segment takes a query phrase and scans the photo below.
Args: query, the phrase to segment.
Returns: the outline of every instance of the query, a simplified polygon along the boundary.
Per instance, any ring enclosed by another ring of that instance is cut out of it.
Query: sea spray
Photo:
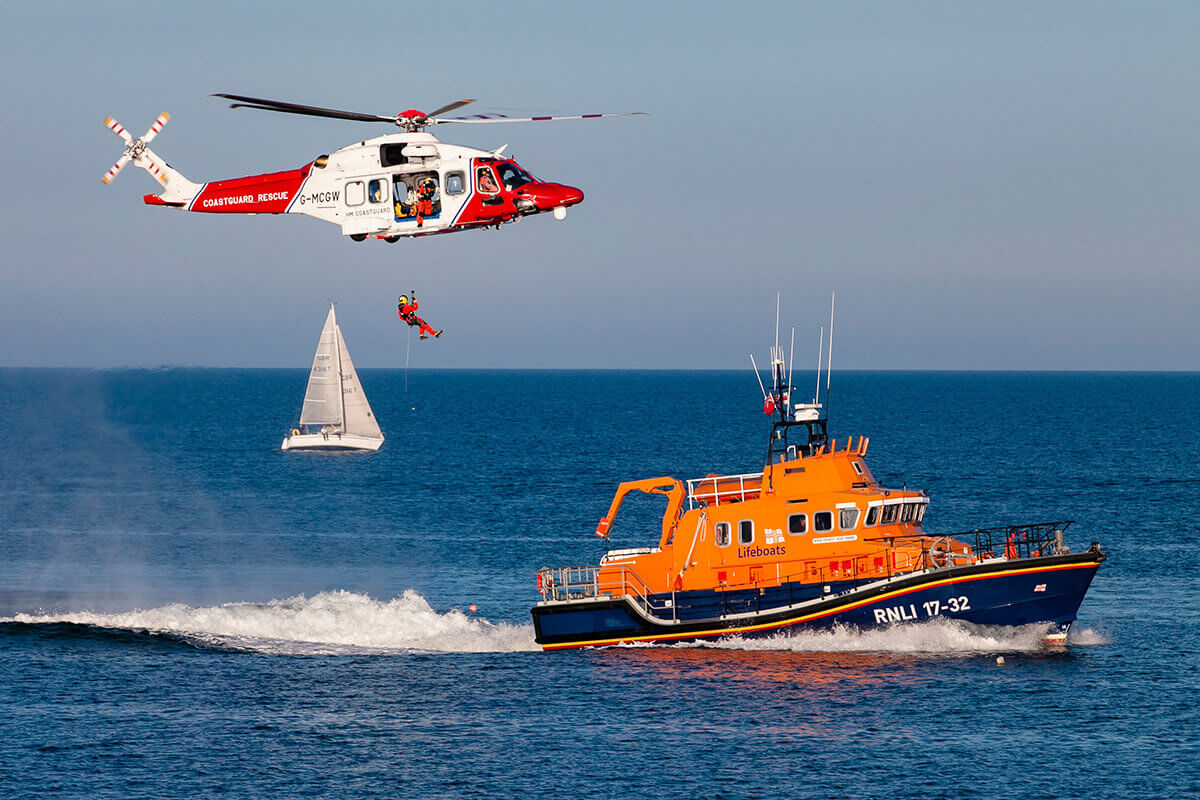
[[[970,655],[1001,652],[1036,652],[1043,649],[1042,638],[1047,629],[1045,625],[1032,625],[1017,627],[981,626],[954,620],[932,620],[922,623],[861,630],[853,627],[838,626],[826,631],[799,631],[783,633],[764,638],[730,637],[712,646],[728,649],[806,652],[872,652],[905,654]],[[1105,643],[1105,638],[1088,629],[1069,639],[1068,644],[1088,645]]]
[[[3,621],[36,624],[61,622],[106,628],[171,634],[196,643],[255,652],[326,654],[420,650],[435,652],[506,652],[536,650],[532,627],[489,622],[452,610],[442,613],[434,610],[421,595],[411,589],[385,603],[363,595],[340,590],[261,603],[228,603],[207,607],[192,607],[180,604],[120,613],[73,612],[51,615],[20,614]]]

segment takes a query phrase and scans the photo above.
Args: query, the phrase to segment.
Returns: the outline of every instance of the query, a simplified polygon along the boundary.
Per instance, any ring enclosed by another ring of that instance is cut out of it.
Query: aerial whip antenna
[[[765,401],[768,396],[766,392],[756,363],[753,354],[750,354],[751,361],[758,381]]]
[[[820,374],[822,366],[822,358],[824,346],[823,333],[823,325],[819,330],[818,363],[816,373],[816,389],[814,397],[814,405],[819,405],[820,395]]]
[[[782,293],[777,292],[777,308],[775,332],[775,346],[778,347],[779,341],[780,304],[780,294]]]
[[[831,292],[831,299],[830,330],[830,337],[828,345],[828,352],[826,362],[827,375],[826,376],[826,411],[827,417],[829,410],[829,401],[828,399],[830,384],[832,357],[832,350],[834,327],[834,305],[836,292]],[[819,372],[818,374],[818,384],[819,382]]]
[[[791,413],[790,393],[792,386],[792,377],[794,365],[794,350],[795,330],[794,325],[791,330],[791,343],[789,353],[789,366],[788,377],[787,396],[788,413]]]
[[[834,329],[834,306],[836,295],[836,292],[831,293],[830,335],[828,350],[827,365],[827,373],[826,390],[828,396],[832,359],[832,349]]]

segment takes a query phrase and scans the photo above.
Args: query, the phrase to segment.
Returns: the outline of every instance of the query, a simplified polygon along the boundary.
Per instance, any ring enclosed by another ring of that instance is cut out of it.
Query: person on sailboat
[[[431,335],[435,338],[439,338],[443,331],[435,330],[424,320],[415,314],[420,306],[415,297],[415,290],[408,295],[401,295],[398,299],[398,317],[410,326],[418,327],[420,332],[420,339],[426,339]]]

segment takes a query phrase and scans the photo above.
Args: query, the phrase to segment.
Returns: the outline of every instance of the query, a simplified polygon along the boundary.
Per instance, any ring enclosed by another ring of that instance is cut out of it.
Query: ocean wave
[[[411,651],[472,653],[529,651],[541,649],[534,643],[532,626],[489,622],[455,610],[436,612],[419,593],[409,590],[387,602],[345,591],[324,592],[308,597],[302,595],[260,604],[240,602],[200,608],[177,603],[157,608],[117,613],[77,612],[50,615],[18,614],[0,622],[35,625],[66,624],[104,630],[167,636],[197,647],[274,654],[349,654]]]

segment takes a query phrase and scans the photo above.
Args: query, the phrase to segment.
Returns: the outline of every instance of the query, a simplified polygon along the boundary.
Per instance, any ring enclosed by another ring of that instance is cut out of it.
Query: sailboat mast
[[[341,354],[342,346],[340,328],[336,321],[336,313],[333,305],[331,302],[331,312],[334,318],[335,350],[337,354],[338,380],[337,388],[339,397],[340,411],[339,427],[343,435],[346,432],[345,405],[345,396],[343,378]]]

